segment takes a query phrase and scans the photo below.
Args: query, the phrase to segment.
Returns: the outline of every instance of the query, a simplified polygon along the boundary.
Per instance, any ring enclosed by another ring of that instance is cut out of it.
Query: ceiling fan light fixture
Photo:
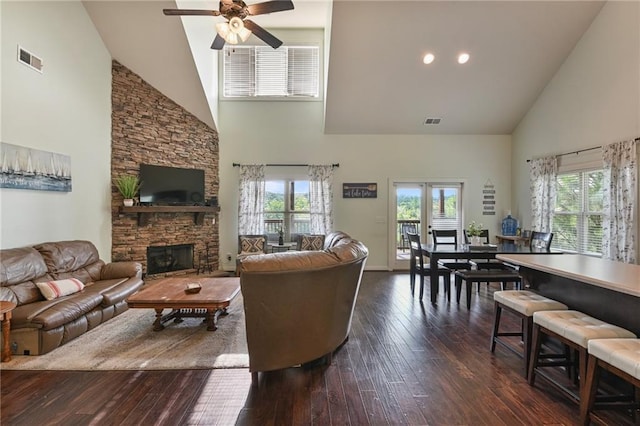
[[[223,38],[226,39],[227,36],[230,32],[230,27],[228,23],[226,22],[222,22],[224,23],[220,23],[216,24],[216,30],[219,35]]]
[[[245,27],[244,23],[241,19],[237,17],[233,17],[229,22],[220,23],[216,24],[216,30],[219,35],[228,43],[233,44],[238,44],[240,40],[244,42],[248,39],[252,32]]]
[[[243,43],[244,42],[247,41],[247,40],[252,33],[252,32],[245,27],[244,27],[237,33]]]
[[[293,10],[294,6],[292,0],[268,0],[247,6],[243,0],[221,0],[219,4],[219,10],[183,9],[163,9],[163,13],[168,16],[223,16],[228,21],[216,25],[217,34],[211,46],[215,50],[221,50],[225,43],[236,44],[240,41],[247,41],[252,34],[276,50],[283,42],[262,27],[249,19],[245,21],[245,17],[268,14],[282,11]]]
[[[242,20],[238,17],[232,17],[229,21],[228,25],[229,25],[230,30],[235,33],[239,33],[241,31],[240,30],[244,28],[244,24]]]
[[[227,43],[232,44],[238,44],[240,40],[246,41],[251,33],[248,29],[245,28],[241,20],[242,29],[237,30],[238,26],[236,25],[235,29],[231,24],[231,20],[229,23],[225,22],[216,24],[216,31]]]
[[[229,32],[225,38],[225,41],[230,44],[234,44],[232,45],[238,44],[239,40],[237,33],[231,32],[230,33]]]

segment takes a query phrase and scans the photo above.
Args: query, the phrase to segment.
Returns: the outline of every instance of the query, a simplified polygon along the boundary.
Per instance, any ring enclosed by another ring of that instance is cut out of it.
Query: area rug
[[[208,331],[201,318],[185,318],[182,323],[166,322],[164,330],[156,332],[151,329],[156,315],[152,309],[130,309],[68,343],[46,354],[38,356],[14,356],[10,362],[0,364],[0,369],[13,370],[149,370],[243,368],[248,367],[248,356],[242,298],[240,293],[231,303],[228,310],[229,315],[219,317],[216,331]]]

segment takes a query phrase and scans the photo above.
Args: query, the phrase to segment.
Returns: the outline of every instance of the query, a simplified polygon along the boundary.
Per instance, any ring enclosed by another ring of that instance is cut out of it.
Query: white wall
[[[366,269],[388,269],[389,228],[388,183],[391,179],[423,181],[442,179],[461,178],[466,181],[466,221],[477,220],[490,227],[493,236],[499,228],[499,223],[511,203],[510,196],[510,136],[483,136],[327,135],[323,134],[323,104],[319,102],[239,102],[221,102],[219,127],[220,133],[220,257],[224,260],[227,253],[237,253],[237,219],[238,169],[231,166],[235,162],[246,164],[271,163],[306,163],[321,164],[340,163],[334,174],[335,229],[345,231],[366,244],[371,252]],[[378,182],[378,199],[342,199],[341,194],[342,182]],[[489,178],[496,185],[497,199],[496,216],[482,216],[482,187]],[[306,175],[306,170],[292,167],[288,172]],[[282,174],[283,170],[269,168],[268,173]]]
[[[413,135],[324,135],[324,102],[316,101],[305,102],[225,101],[222,97],[219,108],[220,156],[220,259],[225,262],[227,253],[237,254],[238,168],[233,168],[232,163],[253,164],[270,163],[341,164],[334,172],[334,228],[346,232],[365,243],[370,251],[366,269],[387,269],[391,267],[388,258],[396,234],[390,231],[389,183],[395,180],[420,182],[459,179],[465,182],[464,220],[482,222],[494,236],[500,228],[501,219],[511,207],[511,137],[507,135],[492,136],[464,135],[431,136]],[[342,182],[376,182],[378,186],[378,197],[374,199],[342,199]],[[281,31],[273,32],[287,43],[318,41],[321,45],[324,40],[322,31]],[[482,188],[488,179],[496,186],[496,216],[482,216]],[[267,168],[268,175],[284,177],[288,174],[305,177],[307,168]],[[221,265],[226,269],[235,268],[235,261]]]
[[[7,189],[0,190],[1,248],[22,246],[40,242],[70,239],[87,239],[96,244],[102,259],[109,260],[111,249],[110,176],[111,106],[111,58],[80,2],[0,2],[2,27],[1,86],[2,100],[0,138],[3,142],[71,155],[73,191],[69,193]],[[16,61],[17,44],[43,59],[45,71],[41,75]]]
[[[527,159],[604,145],[640,136],[640,2],[609,1],[602,10],[517,128],[513,135],[513,185],[514,213],[523,218],[525,227],[530,223],[530,203]]]

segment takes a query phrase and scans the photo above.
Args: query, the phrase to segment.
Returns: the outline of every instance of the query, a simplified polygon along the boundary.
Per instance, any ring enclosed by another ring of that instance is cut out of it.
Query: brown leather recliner
[[[362,273],[368,254],[367,248],[360,242],[352,239],[343,233],[327,236],[327,241],[334,244],[321,251],[294,251],[252,256],[243,259],[240,264],[240,280],[244,303],[250,371],[254,373],[275,370],[303,364],[333,353],[348,337]]]

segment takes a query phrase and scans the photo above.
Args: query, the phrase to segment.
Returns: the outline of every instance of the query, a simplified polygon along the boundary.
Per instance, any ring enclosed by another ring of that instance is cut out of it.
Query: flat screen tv
[[[145,164],[140,164],[140,179],[141,183],[140,192],[140,202],[153,205],[204,205],[204,170],[161,166]]]

